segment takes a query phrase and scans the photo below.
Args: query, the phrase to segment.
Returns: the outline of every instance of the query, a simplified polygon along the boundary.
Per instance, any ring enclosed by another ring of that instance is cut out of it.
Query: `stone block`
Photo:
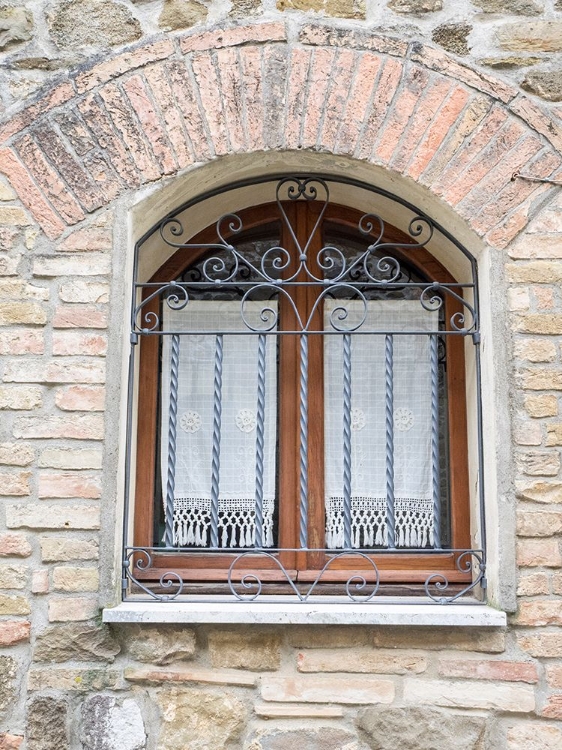
[[[367,651],[356,649],[331,651],[331,649],[319,649],[299,653],[297,657],[297,668],[299,672],[320,673],[325,672],[396,674],[419,673],[424,672],[427,667],[427,658],[418,651],[387,650],[379,649]]]
[[[25,505],[11,505],[6,507],[6,523],[9,528],[19,528],[24,527],[36,529],[100,529],[100,509],[96,506],[82,505],[78,506],[58,505],[47,505],[42,503],[38,505],[33,504]]]
[[[152,684],[181,683],[197,683],[213,685],[226,685],[250,688],[255,687],[256,679],[254,675],[234,670],[220,670],[195,667],[177,667],[173,669],[166,669],[127,667],[124,671],[124,676],[127,681],[134,682]]]
[[[421,750],[421,748],[435,750],[451,750],[457,748],[464,750],[484,750],[487,725],[486,717],[454,713],[434,708],[404,707],[376,707],[364,709],[358,716],[357,725],[366,737],[371,747],[377,750]]]
[[[0,409],[7,410],[30,410],[38,408],[42,405],[42,390],[40,387],[26,386],[4,386],[0,385]]]
[[[6,355],[39,354],[44,354],[44,334],[42,330],[27,328],[12,329],[0,330],[0,355]]]
[[[517,512],[517,535],[524,537],[548,537],[562,533],[562,512],[552,511],[525,511],[521,510]]]
[[[520,453],[516,455],[517,468],[521,473],[532,476],[556,476],[560,470],[560,454],[556,451],[530,451],[526,453]]]
[[[0,627],[0,647],[6,647],[29,641],[30,636],[31,622],[24,620],[3,620]]]
[[[109,302],[109,284],[104,282],[86,281],[76,279],[71,282],[61,284],[59,291],[59,297],[63,302],[72,303],[80,303],[103,304]]]
[[[562,445],[562,424],[558,423],[551,423],[546,425],[547,431],[546,446],[557,446]]]
[[[95,560],[99,559],[99,545],[96,539],[75,539],[64,537],[48,536],[40,537],[41,553],[41,558],[43,562],[65,562],[83,560]]]
[[[32,549],[27,537],[22,534],[11,533],[8,533],[0,535],[0,557],[28,557],[32,554]]]
[[[132,625],[121,628],[116,634],[130,658],[138,661],[164,665],[178,661],[191,659],[195,655],[196,645],[195,634],[193,630],[181,626],[169,625],[153,626]]]
[[[468,39],[473,27],[466,23],[447,23],[436,27],[432,33],[432,40],[437,44],[447,51],[461,56],[465,56],[469,54],[470,50]]]
[[[207,8],[201,3],[196,0],[165,0],[158,22],[159,27],[167,31],[193,27],[195,24],[204,22],[207,16]]]
[[[277,0],[277,9],[281,11],[290,10],[305,11],[315,11],[325,15],[340,18],[361,19],[365,19],[365,5],[363,0]]]
[[[44,383],[52,384],[65,383],[103,383],[105,379],[105,361],[101,359],[82,361],[77,361],[73,358],[58,358],[51,361],[45,360],[26,360],[25,363],[19,360],[9,360],[6,365],[3,378],[5,382]],[[90,416],[89,421],[96,420]]]
[[[493,653],[502,653],[506,648],[504,632],[499,630],[479,630],[471,628],[445,628],[413,627],[401,629],[380,628],[373,630],[373,645],[377,648],[391,648],[435,650],[441,651],[445,649]]]
[[[280,636],[279,632],[255,631],[243,632],[239,631],[211,631],[208,636],[208,648],[213,667],[222,668],[246,669],[254,671],[274,671],[278,669],[280,664]]]
[[[0,655],[0,712],[4,712],[15,698],[17,694],[16,687],[16,680],[18,672],[18,664],[11,656]]]
[[[63,597],[52,597],[48,603],[48,614],[49,622],[58,622],[79,621],[92,619],[98,615],[99,609],[97,599],[86,597],[77,597],[73,598]]]
[[[562,730],[556,726],[543,723],[533,722],[527,722],[509,728],[507,732],[507,745],[506,750],[558,750],[562,745]]]
[[[0,733],[0,750],[19,750],[24,739],[23,735],[16,735],[5,733]]]
[[[80,252],[109,251],[112,247],[112,233],[107,227],[95,225],[75,230],[71,233],[56,246],[57,252]]]
[[[443,0],[389,0],[388,7],[396,13],[418,16],[424,15],[428,13],[436,12],[443,9]]]
[[[0,8],[0,49],[4,49],[29,40],[32,38],[33,30],[34,26],[32,13],[23,6],[9,7]]]
[[[558,632],[543,632],[536,634],[531,634],[517,635],[517,642],[520,648],[536,658],[556,658],[558,659],[562,657],[562,634]]]
[[[105,626],[98,627],[80,623],[65,624],[48,626],[36,639],[33,657],[36,662],[62,662],[71,660],[82,661],[96,661],[113,662],[115,657],[121,650],[119,645],[112,635],[111,631]]]
[[[412,704],[428,704],[443,707],[473,709],[492,710],[519,713],[527,713],[535,710],[535,695],[533,686],[524,685],[486,684],[482,682],[434,680],[427,680],[407,678],[404,683],[404,702]]]
[[[176,750],[189,747],[189,750],[209,750],[213,748],[241,747],[241,736],[247,724],[248,716],[248,707],[233,694],[225,691],[218,692],[196,688],[169,688],[159,692],[156,697],[162,716],[162,726],[159,738],[159,750]]]
[[[560,544],[557,539],[537,539],[528,538],[517,541],[517,562],[519,566],[526,567],[535,567],[539,566],[552,567],[558,567],[562,566],[562,556],[560,552]]]
[[[543,595],[548,594],[550,589],[549,584],[549,579],[547,573],[533,573],[528,575],[522,575],[519,580],[517,590],[517,595],[522,597],[529,596]]]
[[[10,595],[0,594],[0,615],[28,615],[31,611],[28,600],[24,596],[16,595]]]
[[[61,330],[53,332],[52,340],[53,354],[57,356],[105,356],[107,352],[107,337],[102,334],[85,333],[72,330]]]
[[[562,50],[562,21],[550,19],[531,21],[520,21],[503,25],[498,29],[497,36],[499,46],[503,49],[511,51],[544,52],[556,52]]]
[[[558,399],[555,395],[543,394],[536,396],[526,396],[524,403],[525,409],[529,415],[534,418],[540,418],[556,416],[558,415]],[[549,428],[547,424],[547,433]]]
[[[541,709],[539,714],[543,717],[558,720],[562,719],[562,694],[554,694],[549,696],[545,705]]]
[[[558,598],[553,600],[529,600],[520,602],[518,613],[516,619],[516,624],[527,626],[538,627],[548,625],[562,625],[562,602]]]
[[[102,451],[94,449],[50,448],[46,448],[41,452],[38,462],[39,467],[48,468],[73,470],[88,469],[102,469]]]
[[[0,589],[25,589],[29,576],[29,570],[27,566],[4,565],[0,565]]]
[[[51,666],[43,668],[31,668],[28,673],[28,691],[44,691],[49,690],[79,692],[77,693],[97,692],[105,690],[116,690],[122,687],[120,672],[106,667],[68,668]]]
[[[97,568],[75,567],[66,566],[62,567],[55,567],[53,571],[53,586],[54,590],[64,592],[94,592],[98,590],[99,586],[99,573]]]
[[[547,680],[549,687],[554,688],[562,688],[562,665],[547,665],[545,671]]]
[[[562,332],[562,315],[557,314],[535,313],[524,314],[519,316],[516,325],[516,330],[526,333],[549,335],[554,335],[559,336]]]
[[[83,750],[142,750],[146,745],[146,736],[140,709],[135,701],[129,698],[120,703],[109,695],[95,695],[83,701],[82,710],[82,719],[80,723],[80,735]]]
[[[359,742],[357,736],[348,730],[328,726],[315,728],[303,727],[301,728],[287,729],[277,728],[258,731],[252,738],[249,747],[253,750],[306,750],[367,750],[367,746]]]
[[[369,628],[357,626],[344,627],[338,626],[326,626],[321,628],[310,626],[296,626],[289,629],[287,635],[288,643],[293,647],[311,649],[315,648],[326,649],[352,648],[371,645],[372,640],[372,632]]]
[[[76,49],[84,46],[92,46],[104,48],[129,43],[141,37],[142,33],[139,21],[132,16],[129,9],[124,6],[118,5],[109,0],[59,0],[52,10],[50,29],[53,40],[60,49]]]
[[[0,465],[26,466],[33,462],[35,456],[35,452],[31,445],[18,442],[14,443],[0,443]]]
[[[23,497],[30,494],[30,487],[29,483],[31,476],[31,472],[20,472],[8,473],[2,472],[0,475],[0,496],[6,497],[11,496]]]
[[[522,482],[516,483],[516,494],[519,499],[548,504],[555,503],[562,503],[562,483],[554,482],[539,481],[529,485],[528,483]]]
[[[53,318],[53,328],[79,328],[102,329],[107,328],[107,313],[105,309],[97,307],[93,305],[81,304],[75,304],[71,305],[59,306],[55,311]]]
[[[299,702],[353,704],[370,704],[381,703],[390,704],[394,701],[395,688],[393,682],[369,675],[363,675],[359,677],[322,674],[318,676],[308,675],[300,675],[299,677],[269,676],[262,678],[261,685],[261,696],[263,700],[279,702]]]
[[[65,699],[44,696],[36,698],[28,706],[27,723],[28,738],[27,747],[31,750],[65,750],[69,747],[67,725],[67,705]]]
[[[88,414],[72,414],[74,415],[61,417],[48,415],[43,417],[20,417],[16,420],[13,430],[14,437],[19,437],[27,439],[61,438],[80,440],[103,440],[104,434],[104,421],[102,415]]]
[[[21,324],[44,325],[47,321],[46,313],[40,304],[33,302],[15,302],[0,302],[0,326],[17,325]]]
[[[34,570],[32,574],[31,591],[35,594],[45,594],[49,593],[49,570],[42,568]]]
[[[532,362],[551,362],[556,360],[557,352],[555,342],[550,340],[530,338],[517,338],[514,343],[514,351],[515,357]]]

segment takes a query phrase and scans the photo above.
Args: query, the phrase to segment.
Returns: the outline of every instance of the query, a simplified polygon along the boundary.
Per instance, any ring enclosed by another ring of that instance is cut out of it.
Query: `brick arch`
[[[227,154],[299,149],[340,154],[380,166],[422,185],[462,216],[476,233],[495,246],[505,246],[525,226],[531,203],[549,186],[510,180],[514,170],[523,169],[538,177],[551,177],[561,166],[562,127],[516,88],[465,66],[433,48],[366,33],[313,25],[302,26],[297,42],[289,42],[283,23],[264,23],[154,40],[107,58],[58,82],[35,102],[0,126],[0,167],[47,236],[54,239],[121,194]]]

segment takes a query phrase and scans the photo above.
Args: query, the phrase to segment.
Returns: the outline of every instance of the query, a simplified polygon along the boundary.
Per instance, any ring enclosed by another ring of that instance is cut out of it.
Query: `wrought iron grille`
[[[324,580],[332,581],[329,593],[345,601],[376,604],[384,594],[378,561],[392,555],[446,557],[465,581],[451,586],[448,572],[432,569],[420,588],[427,600],[446,605],[470,593],[485,599],[485,535],[482,475],[479,326],[476,264],[469,252],[438,224],[402,198],[357,181],[318,175],[265,177],[257,181],[274,190],[274,201],[287,246],[275,241],[253,243],[250,250],[236,240],[244,235],[244,223],[237,213],[224,214],[216,223],[213,242],[196,243],[180,215],[208,194],[168,215],[136,245],[132,312],[126,469],[126,510],[123,563],[123,591],[125,599],[148,598],[159,601],[202,600],[201,586],[189,578],[190,558],[227,555],[227,570],[217,596],[236,601],[267,601],[270,587],[262,572],[261,560],[277,573],[274,593],[304,603],[324,593]],[[444,381],[447,337],[460,337],[473,345],[475,372],[478,481],[477,548],[456,548],[448,543],[448,460],[444,435],[448,428],[444,405],[447,396]],[[310,546],[309,491],[310,388],[309,347],[317,336],[338,349],[341,458],[341,495],[334,504],[335,543],[319,548]],[[409,419],[395,410],[396,353],[405,342],[423,341],[427,352],[428,383],[427,468],[431,490],[425,504],[430,529],[426,536],[404,537],[401,527],[404,502],[395,494],[397,418]],[[298,532],[295,546],[280,548],[276,539],[265,487],[268,443],[268,374],[278,367],[279,340],[290,336],[298,340]],[[226,529],[221,491],[224,445],[224,387],[225,347],[237,338],[251,337],[256,347],[255,411],[251,414],[253,490],[244,534]],[[179,534],[176,488],[181,473],[178,440],[181,419],[192,419],[187,430],[198,430],[198,413],[178,414],[183,351],[195,340],[210,342],[212,353],[212,417],[208,496],[199,510],[197,538]],[[135,463],[135,383],[145,374],[139,370],[138,343],[155,337],[162,343],[161,425],[154,437],[163,457],[154,468],[162,473],[160,506],[163,523],[151,545],[135,545],[129,516],[134,510],[132,475]],[[353,348],[370,347],[375,340],[381,342],[380,380],[384,444],[378,457],[384,465],[384,494],[377,540],[372,528],[355,523],[359,505],[354,495],[353,397]],[[375,210],[363,214],[357,224],[355,249],[349,251],[335,239],[314,246],[329,207],[332,185],[363,189],[375,209],[380,198],[398,205],[408,218],[406,242],[388,241],[385,222]],[[471,278],[452,282],[429,281],[410,267],[408,258],[440,241],[465,258]],[[139,261],[149,239],[165,247],[198,259],[176,278],[148,282],[138,279]],[[200,300],[229,300],[239,319],[234,329],[215,322],[213,328],[182,323]],[[408,300],[429,316],[423,325],[383,326],[374,313],[376,303],[394,299]],[[311,580],[303,585],[282,563],[282,553],[317,553],[323,556]],[[299,202],[316,205],[315,222],[306,237],[296,231],[290,217],[290,206]],[[313,290],[313,302],[304,315],[294,299],[299,287]],[[280,309],[289,310],[292,327],[280,326]],[[330,575],[345,562],[345,580]],[[250,183],[236,183],[213,194],[235,190]],[[455,301],[454,313],[446,316],[447,299]]]

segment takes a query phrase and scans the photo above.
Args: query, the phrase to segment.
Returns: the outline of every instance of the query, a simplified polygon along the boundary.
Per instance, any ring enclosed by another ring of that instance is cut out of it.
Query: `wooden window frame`
[[[157,457],[159,364],[161,336],[141,336],[139,359],[133,546],[142,548],[153,547]],[[470,514],[464,335],[445,336],[447,371],[451,549],[470,550]],[[281,404],[280,443],[279,532],[279,548],[297,548],[298,522],[298,376],[296,338],[288,349],[281,336],[285,350],[280,359],[279,385]],[[371,555],[379,570],[381,583],[419,585],[430,576],[442,571],[452,584],[470,581],[471,574],[458,569],[459,552],[429,550],[422,554],[398,552]],[[204,583],[212,591],[212,583],[226,582],[229,567],[237,555],[225,550],[217,553],[153,554],[151,566],[139,572],[138,578],[147,581],[157,580],[167,571],[174,570],[188,583]],[[311,450],[309,457],[309,548],[324,547],[323,450]],[[322,552],[279,552],[281,563],[293,581],[313,581],[328,558]],[[450,272],[424,248],[416,248],[415,252],[396,251],[394,256],[405,261],[428,280],[448,284],[457,282]],[[176,251],[149,279],[150,284],[174,280],[209,251],[203,249],[194,252]],[[277,204],[271,203],[237,212],[244,226],[244,233],[257,232],[280,219]],[[362,214],[354,209],[329,204],[322,222],[339,228],[342,233],[355,234]],[[311,233],[319,210],[314,204],[301,201],[286,205],[288,216],[297,233]],[[330,569],[329,581],[348,580],[350,570],[369,570],[368,562],[341,556]],[[259,568],[262,581],[277,581],[278,569],[275,562],[247,556],[245,566],[237,575]],[[310,366],[321,379],[322,365],[321,336],[310,347]],[[386,225],[384,241],[410,245],[413,239],[393,226]],[[309,408],[312,414],[323,413],[323,395],[321,387],[309,391]],[[191,245],[216,242],[216,229],[213,224],[188,241]],[[312,420],[310,446],[323,446],[322,419]],[[462,310],[462,305],[451,296],[444,295],[445,321]],[[309,249],[309,256],[314,258],[321,247],[321,237],[318,231]],[[143,313],[159,312],[160,299],[156,297],[143,308]],[[290,250],[291,239],[287,230],[281,225],[281,245]],[[281,310],[281,327],[290,328],[285,313]],[[302,293],[310,295],[304,304],[311,309],[310,290],[302,288]],[[144,288],[143,300],[149,296],[151,288]]]

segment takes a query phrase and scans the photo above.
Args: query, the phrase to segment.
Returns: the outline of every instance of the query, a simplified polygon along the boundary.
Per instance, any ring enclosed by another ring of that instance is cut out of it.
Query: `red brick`
[[[77,498],[96,499],[101,496],[101,487],[99,475],[86,474],[81,472],[66,472],[58,474],[47,472],[41,472],[39,475],[39,482],[38,497],[42,499],[49,498]]]
[[[356,70],[343,116],[341,120],[339,131],[334,150],[338,153],[353,153],[363,126],[367,118],[367,109],[377,83],[378,76],[381,66],[381,61],[379,57],[368,53],[360,56],[357,62]]]
[[[5,620],[1,622],[0,631],[0,646],[3,647],[15,645],[22,642],[28,642],[30,638],[31,625],[29,621],[21,620]],[[0,741],[0,750],[1,750],[2,746]]]
[[[318,139],[319,145],[332,152],[335,148],[336,140],[354,76],[357,59],[357,54],[349,50],[342,50],[337,53],[332,74],[332,83],[325,104],[323,125]]]
[[[87,97],[78,103],[78,107],[85,120],[95,136],[101,148],[106,151],[116,172],[128,186],[136,187],[140,186],[140,177],[136,169],[130,153],[115,131],[108,114],[97,95]]]
[[[510,105],[510,109],[518,116],[528,123],[530,127],[543,135],[558,151],[562,151],[562,127],[558,125],[544,105],[540,104],[529,99],[528,97],[520,95]]]
[[[224,47],[242,45],[242,44],[277,41],[286,39],[285,27],[283,23],[274,22],[235,27],[228,29],[191,34],[180,39],[180,49],[186,54],[193,51],[202,50],[214,50]]]
[[[198,52],[193,57],[191,63],[196,82],[198,87],[201,104],[207,122],[214,153],[218,155],[223,155],[229,152],[228,138],[227,133],[228,129],[222,105],[222,98],[216,95],[220,88],[210,52]]]
[[[376,141],[385,118],[391,107],[391,103],[397,91],[403,72],[403,65],[399,60],[389,59],[385,61],[378,80],[375,86],[375,92],[366,123],[356,149],[355,155],[360,159],[370,159]]]
[[[12,136],[35,122],[39,116],[43,116],[50,110],[70,100],[74,95],[74,89],[72,83],[65,81],[51,88],[46,95],[30,106],[24,109],[12,117],[4,126],[0,128],[0,141],[6,141]]]
[[[15,144],[16,148],[26,167],[33,176],[50,202],[67,224],[74,224],[82,220],[85,216],[84,211],[70,193],[68,188],[62,181],[45,159],[41,150],[29,135],[23,135]]]
[[[107,351],[107,340],[106,335],[86,333],[74,331],[55,331],[53,334],[53,354],[66,356],[73,355],[100,356],[105,356]]]
[[[164,66],[159,65],[146,69],[144,73],[152,94],[160,109],[165,125],[166,132],[174,150],[179,167],[183,168],[193,163],[193,159],[184,127],[183,120],[177,107],[170,83],[167,77]]]
[[[177,165],[171,149],[166,130],[157,113],[149,96],[145,81],[139,74],[129,78],[123,85],[128,97],[151,147],[152,152],[159,164],[161,172],[165,174],[171,174],[177,170]]]
[[[0,170],[7,175],[22,202],[28,209],[50,239],[56,239],[63,231],[66,225],[55,212],[41,192],[37,189],[28,172],[12,150],[3,148],[0,152]]]
[[[32,129],[32,134],[42,151],[52,164],[56,165],[57,171],[70,188],[80,204],[87,212],[92,212],[104,204],[104,199],[92,181],[90,177],[84,170],[82,161],[78,161],[67,149],[59,134],[51,126],[43,122]]]
[[[378,141],[373,155],[372,160],[384,163],[389,163],[393,153],[406,129],[408,124],[415,121],[413,113],[424,91],[429,85],[429,74],[424,70],[416,67],[409,70],[405,76],[402,89],[399,93],[378,137]]]
[[[441,122],[441,108],[452,91],[453,85],[450,80],[437,78],[436,80],[430,81],[422,92],[412,116],[409,121],[403,137],[398,143],[390,161],[391,167],[400,173],[404,173],[406,167],[418,145],[421,141],[430,125],[436,121]]]
[[[0,331],[0,355],[40,354],[44,354],[44,332],[32,329],[19,328],[17,329]]]
[[[10,533],[6,533],[1,535],[0,536],[0,557],[28,557],[32,554],[32,549],[26,536],[22,534]]]
[[[99,93],[113,122],[115,127],[119,134],[125,147],[132,157],[137,168],[145,181],[152,181],[157,179],[161,176],[161,172],[151,152],[142,130],[137,124],[132,114],[130,104],[116,85],[110,83],[103,87]]]
[[[430,163],[432,159],[438,152],[445,139],[458,125],[461,114],[469,99],[469,93],[461,87],[456,87],[447,99],[436,116],[432,118],[427,131],[415,151],[411,162],[405,172],[414,179],[418,179]]]
[[[79,74],[76,78],[76,88],[78,92],[82,93],[136,68],[142,67],[158,60],[167,59],[173,55],[174,45],[170,39],[164,39],[137,47],[115,56]]]
[[[335,50],[318,48],[313,50],[312,58],[309,70],[307,86],[307,93],[303,111],[301,115],[303,122],[301,137],[301,147],[306,148],[311,148],[317,145],[319,137],[319,131],[326,100],[328,89],[332,76],[332,68],[336,54]]]
[[[312,54],[311,50],[294,48],[291,51],[287,84],[287,94],[285,136],[285,148],[290,149],[296,149],[300,144],[300,137],[306,93],[306,85]]]
[[[76,154],[82,157],[96,147],[96,144],[85,124],[83,120],[74,108],[69,108],[54,114],[53,118],[64,135],[70,143]]]
[[[489,680],[500,681],[538,683],[538,673],[535,664],[527,662],[516,662],[493,660],[465,660],[441,658],[439,662],[439,675],[445,677]]]
[[[300,32],[299,41],[303,44],[308,44],[318,46],[330,46],[369,50],[395,55],[404,56],[408,49],[408,43],[390,37],[373,34],[371,30],[335,28],[318,24],[309,24],[303,26]]]
[[[90,305],[76,305],[60,306],[56,308],[53,319],[53,328],[85,328],[102,329],[107,328],[107,312],[103,309]]]
[[[206,161],[212,154],[207,135],[207,128],[201,113],[198,100],[193,82],[185,63],[174,61],[166,65],[171,84],[172,92],[184,122],[192,147],[195,160],[200,161]]]
[[[525,130],[521,124],[509,119],[499,131],[492,132],[487,143],[483,143],[481,148],[477,154],[470,154],[474,157],[463,171],[457,174],[457,179],[444,190],[443,194],[446,200],[453,205],[460,203],[479,182],[494,172],[492,168],[497,168],[503,158],[513,149],[516,154],[521,145],[522,138],[525,134]],[[532,154],[537,152],[531,149]],[[538,145],[537,140],[534,145]]]
[[[103,411],[105,404],[105,388],[96,386],[71,386],[63,389],[59,389],[56,395],[56,405],[61,409],[67,411]]]
[[[217,65],[220,82],[219,88],[226,120],[229,124],[228,135],[231,151],[238,152],[246,149],[246,135],[244,131],[242,107],[243,105],[241,93],[241,73],[238,61],[238,51],[233,48],[224,48],[216,52]]]
[[[283,149],[285,138],[286,107],[285,107],[289,59],[289,48],[285,45],[265,45],[263,52],[263,106],[264,110],[263,133],[265,148],[277,151]]]
[[[489,95],[494,98],[506,103],[510,101],[519,93],[519,89],[496,78],[475,70],[454,60],[450,55],[436,48],[416,43],[412,53],[412,59],[421,63],[431,69],[439,72],[443,72],[452,79],[460,81]]]
[[[74,414],[70,416],[59,417],[55,416],[33,417],[21,417],[17,420],[13,431],[14,437],[30,439],[57,438],[63,438],[83,440],[104,440],[104,424],[103,417],[99,415],[81,414]]]

